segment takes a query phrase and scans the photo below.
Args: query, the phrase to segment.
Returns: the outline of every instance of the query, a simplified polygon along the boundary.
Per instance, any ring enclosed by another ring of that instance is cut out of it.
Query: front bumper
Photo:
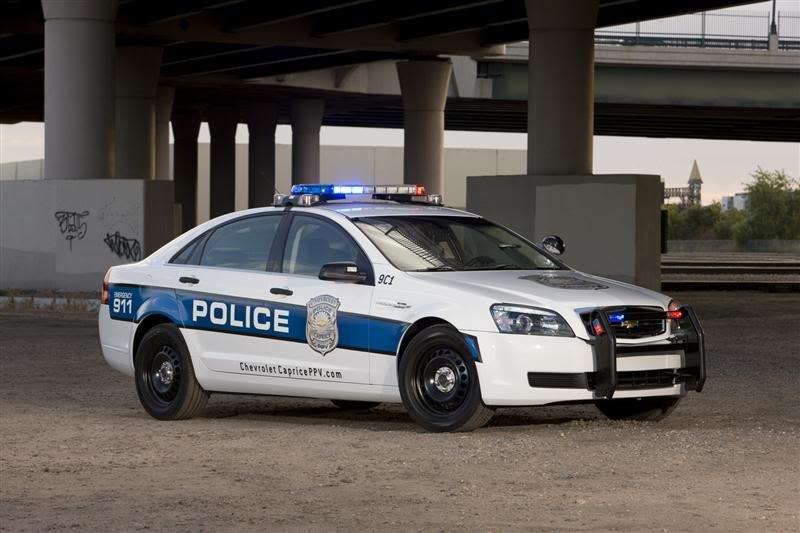
[[[691,390],[701,391],[705,380],[705,362],[704,333],[694,311],[684,306],[684,318],[679,323],[680,327],[669,336],[656,342],[619,342],[609,324],[606,308],[594,310],[592,317],[604,322],[605,334],[584,339],[578,338],[528,336],[481,332],[468,332],[477,338],[482,359],[477,365],[484,403],[491,406],[535,405],[575,401],[591,401],[597,399],[654,396],[680,396]]]

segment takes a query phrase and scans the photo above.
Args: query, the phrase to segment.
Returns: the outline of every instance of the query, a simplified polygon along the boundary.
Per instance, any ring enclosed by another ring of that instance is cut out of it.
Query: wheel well
[[[414,322],[408,329],[403,337],[398,350],[398,361],[400,360],[407,346],[415,336],[428,327],[439,324],[454,327],[450,323],[440,318],[434,317],[425,317]]]
[[[132,349],[131,356],[135,358],[138,347],[145,334],[156,325],[166,323],[173,323],[173,321],[164,315],[156,314],[152,314],[143,319],[138,326],[134,338]]]

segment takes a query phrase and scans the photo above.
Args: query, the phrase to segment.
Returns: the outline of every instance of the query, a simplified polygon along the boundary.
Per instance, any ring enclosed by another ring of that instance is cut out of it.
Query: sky
[[[594,173],[640,173],[660,175],[668,187],[685,185],[693,162],[696,158],[703,180],[703,203],[707,203],[742,190],[750,174],[758,167],[783,170],[793,177],[800,178],[800,143],[786,143],[764,142],[595,136],[594,149]],[[0,125],[0,163],[42,158],[44,151],[44,126],[38,123],[21,123],[13,125]],[[381,146],[403,146],[403,130],[389,129],[322,127],[321,143],[327,145]],[[445,147],[505,149],[526,149],[526,134],[445,131]],[[282,124],[276,131],[276,142],[284,144],[291,144],[291,128]],[[732,8],[741,11],[770,11],[772,2],[761,2]],[[777,0],[777,10],[798,12],[800,5],[796,0]],[[237,131],[237,143],[246,143],[248,138],[246,125],[240,125]],[[203,125],[198,142],[209,142],[208,129]]]

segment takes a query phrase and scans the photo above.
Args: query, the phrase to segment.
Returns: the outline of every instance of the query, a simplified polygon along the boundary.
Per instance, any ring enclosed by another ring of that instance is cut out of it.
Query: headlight
[[[572,329],[558,313],[546,309],[502,304],[496,304],[491,307],[491,314],[500,332],[516,334],[569,337],[574,337]]]

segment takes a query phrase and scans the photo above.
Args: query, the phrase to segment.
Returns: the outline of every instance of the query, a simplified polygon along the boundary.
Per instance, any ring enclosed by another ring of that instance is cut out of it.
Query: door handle
[[[378,305],[386,306],[401,309],[406,309],[412,306],[404,302],[385,300],[377,300],[375,303]]]
[[[179,282],[189,284],[195,284],[199,283],[199,279],[198,279],[194,277],[187,276],[183,276],[179,278]]]
[[[293,293],[293,291],[289,289],[285,288],[278,287],[274,287],[270,289],[270,293],[276,295],[280,295],[291,296]]]

